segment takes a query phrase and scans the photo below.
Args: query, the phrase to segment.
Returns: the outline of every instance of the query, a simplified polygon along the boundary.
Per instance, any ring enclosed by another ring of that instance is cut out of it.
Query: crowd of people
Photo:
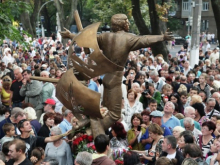
[[[183,47],[177,53],[175,57],[169,55],[167,63],[161,54],[153,55],[150,47],[130,52],[124,70],[124,75],[121,82],[122,94],[121,118],[106,131],[106,135],[102,134],[97,136],[94,140],[96,153],[80,152],[73,157],[72,141],[76,138],[82,136],[85,132],[80,132],[72,140],[68,138],[76,119],[71,110],[66,109],[56,97],[56,84],[49,82],[32,81],[31,76],[60,79],[67,70],[67,62],[68,50],[71,45],[71,39],[64,46],[59,38],[49,37],[33,39],[24,36],[31,47],[27,49],[15,42],[4,40],[0,52],[1,56],[0,71],[1,81],[0,88],[1,92],[0,125],[0,165],[11,165],[15,164],[24,165],[35,164],[58,165],[70,165],[74,164],[81,165],[110,165],[117,164],[117,160],[123,160],[124,165],[146,164],[151,165],[178,165],[191,163],[217,165],[220,160],[220,75],[219,52],[218,48],[204,50],[200,47],[199,64],[193,67],[189,66],[189,53],[187,48]],[[95,77],[88,81],[88,88],[100,93],[102,99],[104,90],[102,82],[103,76]],[[74,43],[74,54],[87,64],[87,56],[81,47]],[[203,43],[209,42],[204,40]]]

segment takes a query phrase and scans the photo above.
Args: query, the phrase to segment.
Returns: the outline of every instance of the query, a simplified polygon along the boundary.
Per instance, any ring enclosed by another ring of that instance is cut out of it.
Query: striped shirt
[[[211,119],[212,116],[216,115],[216,116],[220,116],[220,112],[214,109],[213,115],[212,112],[213,110],[208,113],[206,113],[206,116],[207,118]],[[211,115],[212,114],[212,115]],[[211,117],[210,117],[211,116]]]
[[[202,141],[201,145],[202,143],[202,147],[203,159],[205,159],[207,155],[207,153],[210,151],[211,147],[212,143],[213,145],[214,139],[213,137],[207,144],[208,145],[204,145]],[[196,141],[197,145],[201,146],[200,145],[200,141],[199,136]]]

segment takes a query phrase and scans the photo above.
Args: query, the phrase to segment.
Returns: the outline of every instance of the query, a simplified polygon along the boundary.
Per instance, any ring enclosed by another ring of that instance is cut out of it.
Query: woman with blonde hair
[[[27,120],[29,120],[31,124],[35,129],[36,133],[38,133],[41,127],[41,125],[38,121],[37,119],[36,112],[32,107],[26,107],[28,108],[24,108],[24,111],[26,115]]]
[[[2,79],[2,89],[1,94],[2,104],[7,107],[12,107],[12,93],[10,89],[11,88],[12,80],[9,76],[4,76]]]
[[[26,70],[27,69],[27,65],[24,63],[22,63],[21,66],[22,70]]]
[[[180,126],[177,126],[173,128],[173,135],[177,140],[177,142],[179,138],[181,133],[186,130],[184,128]]]
[[[190,105],[191,106],[196,103],[202,103],[202,99],[201,96],[197,95],[193,95],[191,98]]]

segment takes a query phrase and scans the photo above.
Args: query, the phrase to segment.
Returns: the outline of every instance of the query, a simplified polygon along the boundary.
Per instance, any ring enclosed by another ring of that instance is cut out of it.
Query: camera
[[[145,82],[145,90],[146,91],[142,92],[142,96],[146,96],[145,95],[149,94],[149,86],[148,82]]]

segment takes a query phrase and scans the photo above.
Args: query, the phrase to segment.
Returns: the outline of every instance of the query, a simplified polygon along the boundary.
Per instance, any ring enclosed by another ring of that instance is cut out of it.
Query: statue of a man
[[[173,36],[168,33],[163,34],[165,35],[147,35],[139,36],[129,33],[128,34],[129,28],[129,22],[127,16],[123,14],[114,14],[111,19],[111,27],[113,32],[109,33],[104,33],[97,35],[97,39],[99,47],[107,58],[114,63],[120,66],[124,67],[128,57],[130,51],[134,51],[142,48],[149,47],[158,42],[165,41],[173,40]],[[92,129],[93,135],[95,137],[100,134],[103,133],[116,121],[121,118],[121,110],[122,94],[121,89],[122,77],[123,73],[121,69],[121,71],[117,71],[110,73],[106,73],[103,82],[104,87],[103,106],[106,107],[109,111],[103,119],[95,118],[90,117],[90,121]],[[73,39],[75,35],[69,31],[65,29],[67,31],[60,32],[63,38],[71,38]]]

